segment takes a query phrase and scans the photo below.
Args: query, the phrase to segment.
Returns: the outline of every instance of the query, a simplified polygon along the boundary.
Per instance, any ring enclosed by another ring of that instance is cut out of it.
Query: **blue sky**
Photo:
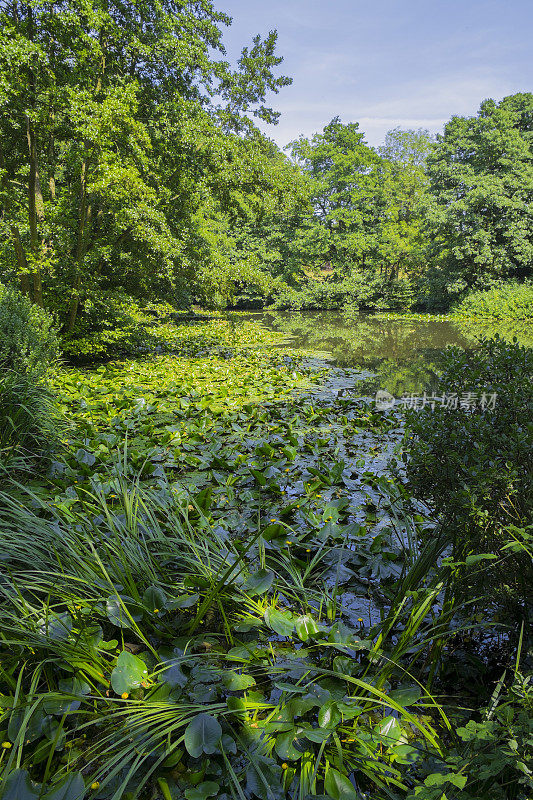
[[[411,128],[424,127],[436,133],[453,114],[470,115],[476,112],[481,101],[489,96],[498,99],[518,91],[533,91],[533,3],[528,0],[330,0],[220,0],[214,5],[234,17],[234,24],[224,35],[229,57],[235,59],[241,46],[250,42],[252,35],[278,29],[278,53],[284,56],[283,72],[294,79],[292,85],[271,96],[270,104],[283,114],[277,127],[263,126],[269,136],[282,146],[302,133],[309,135],[322,128],[334,116],[339,115],[344,122],[358,121],[370,144],[379,145],[388,130],[398,125]]]

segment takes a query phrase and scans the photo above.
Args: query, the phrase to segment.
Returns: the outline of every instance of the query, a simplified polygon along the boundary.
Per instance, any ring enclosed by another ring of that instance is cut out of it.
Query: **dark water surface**
[[[448,318],[406,317],[389,318],[385,315],[346,316],[337,311],[313,311],[301,312],[281,311],[277,312],[263,312],[254,316],[269,328],[289,335],[291,345],[310,351],[331,361],[337,367],[355,369],[366,374],[359,386],[362,394],[373,394],[378,389],[383,389],[398,397],[405,393],[420,393],[434,390],[436,383],[436,375],[445,349],[450,346],[469,348],[476,346],[480,337],[498,334],[509,340],[516,336],[521,343],[531,345],[531,334],[526,328],[496,327],[485,323],[452,321]]]

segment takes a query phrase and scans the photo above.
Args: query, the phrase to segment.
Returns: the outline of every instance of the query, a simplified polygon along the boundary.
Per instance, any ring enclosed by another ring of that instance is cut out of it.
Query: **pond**
[[[533,335],[527,327],[507,325],[496,326],[481,322],[452,320],[446,317],[417,315],[395,316],[388,314],[348,316],[338,311],[310,311],[304,312],[278,311],[253,315],[268,328],[285,333],[295,347],[304,349],[330,361],[336,366],[361,372],[360,393],[371,396],[380,388],[399,398],[403,394],[421,394],[435,389],[437,372],[442,355],[447,346],[474,347],[482,336],[499,335],[510,341],[515,335],[520,343],[533,346]]]

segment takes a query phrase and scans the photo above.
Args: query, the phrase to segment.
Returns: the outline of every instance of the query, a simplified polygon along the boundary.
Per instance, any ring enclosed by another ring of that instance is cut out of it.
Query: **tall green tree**
[[[378,255],[383,270],[393,279],[402,275],[415,276],[424,266],[426,243],[424,217],[429,182],[426,169],[426,162],[432,148],[432,139],[427,130],[404,130],[396,128],[388,132],[384,145],[377,150],[382,158],[381,166],[380,199],[382,210],[379,222],[380,230],[379,234]]]
[[[212,272],[207,221],[216,213],[230,214],[236,199],[271,188],[278,177],[260,157],[262,145],[249,117],[276,122],[276,113],[265,105],[266,92],[276,92],[290,80],[273,74],[281,59],[275,54],[276,32],[244,49],[236,70],[212,53],[223,55],[222,28],[232,21],[206,0],[119,2],[112,0],[29,0],[4,0],[0,5],[0,207],[4,265],[35,303],[59,308],[66,331],[73,331],[81,303],[88,292],[121,288],[134,293],[171,293],[202,281],[202,274]]]
[[[373,208],[377,187],[377,167],[380,159],[373,149],[367,145],[357,123],[343,124],[337,116],[322,131],[309,139],[302,137],[291,144],[291,154],[308,179],[313,208],[302,228],[298,243],[303,264],[316,266],[327,263],[347,274],[356,266],[364,267],[373,247]]]
[[[533,272],[533,93],[521,93],[504,98],[500,103],[490,100],[483,101],[477,115],[472,117],[453,117],[447,124],[428,160],[430,188],[433,199],[428,209],[433,250],[432,259],[434,266],[428,273],[429,289],[434,298],[446,304],[466,290],[487,288],[503,279],[528,277]]]

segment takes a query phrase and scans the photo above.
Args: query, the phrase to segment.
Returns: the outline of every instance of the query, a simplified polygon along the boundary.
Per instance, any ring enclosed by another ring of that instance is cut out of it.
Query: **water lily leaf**
[[[318,633],[320,629],[315,620],[309,615],[304,615],[297,618],[295,622],[296,632],[301,641],[307,641],[312,636]]]
[[[274,608],[268,608],[264,614],[265,623],[280,636],[288,636],[292,634],[295,624],[291,615],[287,612],[282,612]]]
[[[75,456],[78,463],[88,465],[86,466],[92,467],[96,460],[95,456],[91,453],[82,448],[79,448],[76,453]]]
[[[194,606],[198,602],[199,598],[199,594],[189,594],[178,597],[171,601],[167,601],[166,608],[169,610],[173,610],[189,608]]]
[[[2,800],[37,800],[40,794],[41,785],[31,781],[29,774],[26,770],[17,769],[13,772],[9,776],[6,782],[2,796]]]
[[[43,722],[45,717],[45,713],[42,706],[38,706],[33,712],[31,716],[26,721],[26,726],[24,732],[24,742],[33,742],[41,736]],[[28,709],[25,707],[18,707],[13,710],[11,714],[8,726],[8,736],[10,740],[14,741],[17,737],[26,717]]]
[[[244,690],[256,684],[255,679],[251,676],[244,674],[240,674],[233,671],[229,671],[223,674],[222,679],[225,687],[231,691],[237,691]]]
[[[154,586],[150,586],[144,592],[142,601],[144,606],[152,612],[160,612],[166,608],[167,598],[166,594],[160,587]]]
[[[278,756],[284,760],[297,760],[302,757],[302,753],[295,745],[295,730],[293,727],[292,729],[284,733],[279,734],[276,738],[275,745],[275,749]]]
[[[318,716],[318,722],[321,728],[334,728],[342,721],[342,715],[336,703],[334,702],[329,702],[320,708]]]
[[[144,661],[126,650],[123,650],[118,657],[116,665],[111,674],[111,684],[115,692],[120,695],[125,693],[129,694],[132,689],[139,688],[148,675],[147,667]]]
[[[274,572],[262,568],[249,578],[243,586],[243,590],[245,591],[251,596],[263,594],[269,590],[274,582],[275,576]]]
[[[215,752],[222,736],[222,729],[217,719],[207,713],[200,713],[190,722],[185,731],[184,739],[184,743],[187,750],[192,757],[197,758],[203,753],[210,754]]]
[[[132,621],[137,622],[142,619],[142,613],[138,606],[132,598],[126,595],[119,597],[115,595],[108,598],[106,602],[106,610],[108,619],[113,625],[123,628],[128,628],[132,626]]]
[[[375,729],[384,743],[390,745],[398,741],[402,735],[402,728],[398,719],[392,715],[386,717],[379,723],[375,727]]]
[[[39,628],[39,632],[44,636],[54,641],[59,641],[67,639],[71,632],[73,625],[72,618],[68,612],[57,614],[50,612],[46,617],[40,621]]]
[[[336,769],[330,767],[325,779],[324,786],[327,793],[332,800],[360,800],[360,796],[356,791],[348,778]]]
[[[81,772],[76,772],[68,775],[62,780],[51,788],[46,794],[42,796],[42,800],[83,800],[85,793],[85,783]]]
[[[205,800],[209,797],[214,796],[219,792],[220,786],[218,783],[211,781],[206,781],[201,783],[196,787],[185,790],[185,797],[189,800]]]
[[[52,715],[59,716],[69,712],[76,711],[81,705],[81,700],[72,699],[72,696],[78,697],[87,695],[90,691],[90,686],[79,678],[75,678],[71,680],[67,679],[59,681],[58,687],[61,693],[48,693],[43,704],[45,712]]]
[[[172,659],[164,662],[166,666],[159,676],[163,681],[173,688],[182,688],[187,684],[188,680],[187,676],[183,672],[181,668],[181,659]]]
[[[406,687],[393,690],[388,693],[389,698],[390,698],[400,705],[404,707],[412,705],[421,699],[422,693],[419,687]]]

